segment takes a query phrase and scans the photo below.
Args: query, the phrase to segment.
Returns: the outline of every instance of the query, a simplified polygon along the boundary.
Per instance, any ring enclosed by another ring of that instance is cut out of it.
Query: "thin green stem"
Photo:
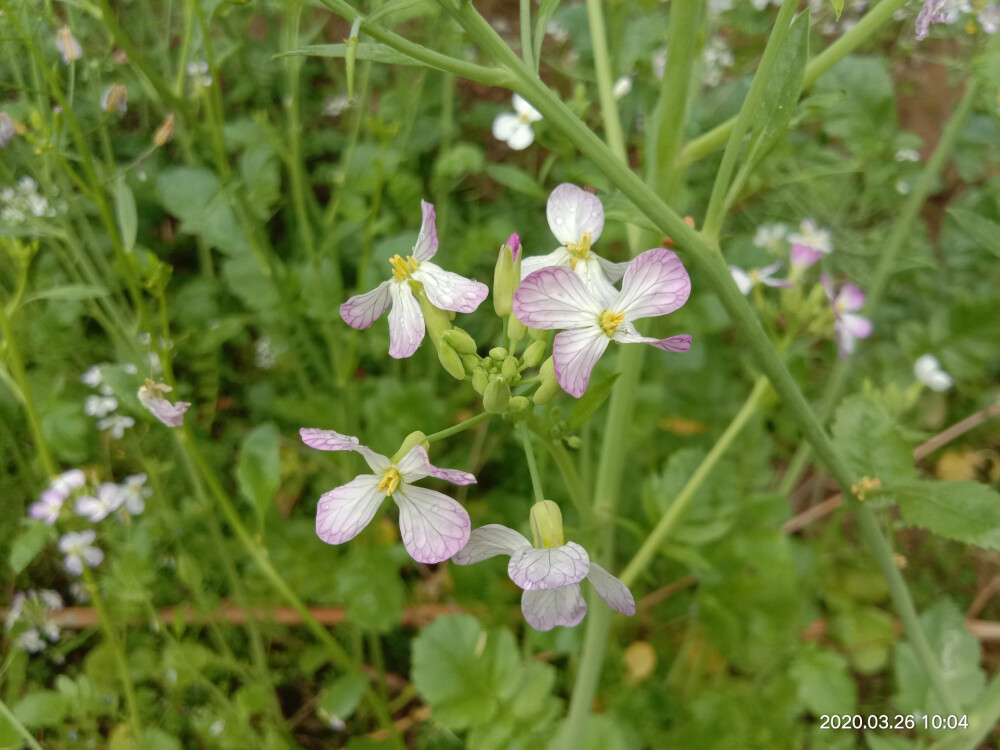
[[[488,412],[483,412],[475,416],[460,423],[427,436],[426,439],[430,444],[446,438],[463,431],[475,425],[488,419],[493,415]]]
[[[107,647],[111,649],[122,685],[129,715],[133,746],[139,747],[143,739],[142,728],[134,686],[130,677],[128,661],[125,652],[125,640],[117,635],[103,598],[91,569],[85,565],[81,575],[97,614],[100,626],[105,638]]]
[[[17,718],[4,702],[0,699],[0,717],[4,718],[21,736],[29,747],[33,750],[43,750],[42,746],[38,743],[30,732]]]
[[[863,17],[859,21],[856,26],[842,36],[821,53],[810,61],[805,70],[803,85],[803,92],[807,91],[824,74],[838,62],[864,43],[882,26],[892,20],[893,14],[909,0],[882,0]],[[681,161],[688,164],[701,160],[725,144],[738,118],[733,117],[686,144],[680,155]]]
[[[622,573],[619,577],[627,586],[631,586],[646,570],[661,546],[686,512],[699,488],[743,429],[757,408],[761,399],[768,389],[768,380],[762,376],[756,379],[754,387],[744,404],[673,501]]]
[[[579,474],[577,468],[568,452],[561,442],[552,439],[544,440],[544,435],[536,432],[543,441],[559,470],[571,499],[581,515],[582,520],[585,525],[589,525],[593,518],[590,493]]]
[[[779,52],[798,4],[798,0],[784,0],[764,50],[760,64],[754,75],[750,88],[730,133],[722,161],[716,176],[704,222],[703,235],[709,243],[716,245],[725,214],[726,206],[725,199],[738,156],[743,147],[743,139],[756,113],[764,94],[773,68],[778,59]]]
[[[536,502],[542,502],[545,498],[537,465],[531,441],[531,432],[526,422],[523,421],[518,424],[518,431],[520,435],[527,462],[535,499]]]

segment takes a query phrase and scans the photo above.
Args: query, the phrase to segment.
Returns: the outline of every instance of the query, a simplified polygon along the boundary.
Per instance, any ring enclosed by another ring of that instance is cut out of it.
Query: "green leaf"
[[[885,484],[898,479],[909,479],[915,475],[912,449],[901,433],[888,411],[870,395],[858,394],[846,398],[837,409],[832,427],[833,439],[842,452],[857,477],[878,478]]]
[[[135,245],[137,236],[138,222],[136,205],[134,195],[124,178],[119,178],[115,195],[115,211],[122,242],[126,252],[131,252]]]
[[[30,729],[58,726],[66,716],[68,709],[68,702],[65,696],[57,691],[43,690],[28,694],[13,706],[12,710],[16,718]]]
[[[484,632],[476,618],[470,615],[452,615],[438,618],[419,635],[413,643],[412,674],[414,684],[423,698],[432,705],[434,718],[454,730],[488,724],[496,715],[500,701],[516,692],[519,685],[519,663],[517,647],[513,637],[508,630]]]
[[[800,13],[793,21],[783,41],[771,77],[767,80],[761,100],[754,114],[751,129],[752,134],[743,170],[751,170],[785,134],[794,114],[802,89],[805,68],[809,52],[809,12]]]
[[[39,291],[26,295],[23,299],[22,304],[43,299],[63,301],[77,301],[97,298],[106,296],[110,293],[108,289],[102,286],[89,284],[70,284]]]
[[[244,255],[250,253],[250,247],[242,227],[238,223],[230,205],[229,197],[223,192],[221,184],[215,173],[205,168],[180,166],[164,170],[157,178],[157,187],[162,205],[169,212],[181,220],[180,231],[201,236],[210,244],[229,255]]]
[[[926,529],[944,537],[991,550],[1000,550],[1000,494],[983,484],[973,481],[916,480],[911,482],[895,483],[888,488],[898,501],[902,518],[905,523]]]
[[[839,653],[813,645],[805,648],[792,665],[791,674],[797,684],[799,699],[813,715],[853,713],[857,705],[857,686],[849,670],[847,659]]]
[[[336,589],[339,599],[345,603],[347,619],[368,630],[383,633],[393,630],[401,620],[405,603],[406,592],[399,571],[400,564],[391,548],[379,547],[353,551],[337,572]]]
[[[580,429],[610,396],[615,382],[620,373],[614,373],[588,389],[586,393],[579,399],[575,403],[567,421],[567,428],[571,430]]]
[[[959,224],[962,229],[985,249],[994,255],[1000,258],[1000,224],[985,218],[972,211],[950,207],[947,212]]]
[[[485,171],[488,176],[505,187],[509,189],[540,200],[544,200],[548,197],[546,192],[536,180],[523,170],[509,165],[491,163],[486,165]]]
[[[835,11],[836,15],[836,19],[839,20],[841,16],[844,6],[844,0],[831,0],[831,3]]]
[[[357,50],[356,59],[395,65],[422,67],[428,67],[426,64],[383,44],[370,42],[362,42],[357,44]],[[336,44],[310,45],[278,54],[275,58],[290,56],[309,56],[333,58],[345,58],[347,54],[349,45],[344,43]]]
[[[281,466],[279,448],[279,433],[274,424],[267,423],[258,427],[244,440],[240,453],[237,470],[237,478],[242,493],[255,507],[260,514],[272,505],[280,483]]]
[[[359,672],[350,672],[339,677],[325,686],[325,693],[318,706],[318,710],[325,712],[328,717],[345,720],[351,717],[359,705],[360,701],[369,685],[369,679],[363,674]]]
[[[28,526],[27,530],[19,535],[12,544],[9,559],[9,564],[14,574],[19,574],[29,565],[49,541],[55,539],[55,529],[41,521],[35,521]]]
[[[951,686],[955,699],[964,707],[970,707],[981,692],[985,683],[985,675],[981,665],[980,643],[966,628],[963,614],[953,602],[943,598],[919,617],[932,651],[941,666],[944,678]],[[910,642],[901,642],[896,646],[895,671],[897,690],[894,702],[898,710],[907,713],[917,711],[927,714],[947,713],[935,689],[929,681]]]

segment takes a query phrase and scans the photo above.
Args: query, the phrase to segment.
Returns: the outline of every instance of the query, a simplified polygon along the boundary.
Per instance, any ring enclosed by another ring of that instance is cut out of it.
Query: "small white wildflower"
[[[100,420],[97,425],[99,430],[103,431],[106,430],[110,431],[111,437],[116,440],[122,439],[126,430],[134,427],[134,421],[133,417],[117,414],[112,415]]]
[[[531,145],[535,137],[534,131],[531,124],[542,119],[542,115],[529,103],[518,94],[513,94],[512,101],[515,112],[504,112],[497,115],[494,120],[492,126],[493,135],[499,140],[506,142],[512,150],[522,150]]]
[[[89,368],[80,377],[81,382],[92,388],[97,388],[102,382],[102,375],[100,365],[94,365]]]
[[[206,88],[212,85],[212,77],[209,73],[209,66],[207,61],[201,60],[189,62],[187,66],[187,72],[192,81],[195,86]]]
[[[948,391],[953,385],[953,378],[941,368],[939,360],[933,354],[925,354],[918,358],[914,365],[914,373],[917,380],[932,390],[939,392]]]
[[[613,86],[612,92],[615,99],[619,100],[623,98],[631,92],[633,85],[632,80],[632,76],[628,75],[624,75],[616,80]]]
[[[87,415],[99,418],[105,417],[116,409],[118,405],[118,401],[114,396],[96,395],[91,395],[86,397],[84,405],[84,410]]]
[[[66,571],[77,576],[81,575],[84,567],[95,567],[103,561],[104,557],[103,551],[91,545],[96,537],[96,532],[91,529],[80,532],[71,532],[62,536],[58,543],[58,549],[66,555],[63,565]]]
[[[351,106],[351,99],[345,94],[339,94],[328,99],[325,103],[323,112],[325,116],[333,117],[337,117]]]
[[[921,158],[919,152],[915,149],[910,148],[908,149],[901,149],[896,152],[895,157],[895,161],[900,162],[919,162]]]

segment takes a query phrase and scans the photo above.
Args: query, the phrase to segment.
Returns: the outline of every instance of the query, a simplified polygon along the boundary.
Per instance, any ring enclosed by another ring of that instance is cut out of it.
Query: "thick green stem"
[[[533,56],[533,47],[531,35],[531,0],[520,0],[520,28],[522,55],[525,65],[532,70],[537,70]]]
[[[750,394],[740,410],[678,494],[633,558],[619,577],[629,587],[646,571],[660,547],[686,512],[699,488],[740,433],[756,410],[761,399],[768,389],[768,380],[764,377],[758,377]]]
[[[743,147],[743,138],[750,125],[765,92],[771,72],[778,59],[779,52],[798,4],[798,0],[784,0],[766,45],[759,67],[755,73],[748,93],[729,135],[728,142],[714,184],[704,222],[703,235],[708,242],[716,244],[726,210],[725,199],[738,156]]]
[[[40,745],[31,733],[17,718],[4,702],[0,699],[0,716],[8,722],[22,737],[31,750],[43,750],[42,746]]]
[[[90,568],[83,565],[82,577],[97,613],[100,626],[105,638],[107,647],[112,651],[124,693],[129,716],[133,747],[140,747],[143,740],[142,728],[134,686],[130,677],[128,661],[124,649],[124,639],[119,637],[116,633],[95,578]]]
[[[806,67],[803,84],[803,92],[807,91],[824,74],[838,62],[870,38],[878,29],[891,20],[894,13],[909,0],[883,0],[864,16],[859,23],[811,61]],[[699,137],[689,142],[683,149],[680,156],[682,162],[689,164],[702,159],[724,145],[737,121],[736,116],[726,121]]]

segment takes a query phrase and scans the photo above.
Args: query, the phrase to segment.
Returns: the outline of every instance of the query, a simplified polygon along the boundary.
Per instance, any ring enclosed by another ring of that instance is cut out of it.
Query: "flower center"
[[[753,269],[748,274],[751,281],[755,284],[759,283],[760,277],[758,270]]]
[[[600,318],[600,323],[601,327],[607,336],[611,338],[618,327],[623,323],[624,317],[624,313],[616,313],[609,309],[603,311]]]
[[[397,253],[389,261],[392,268],[392,272],[397,281],[403,281],[419,268],[420,264],[411,256],[407,256],[405,260]]]
[[[386,493],[386,495],[391,497],[393,493],[398,487],[401,482],[401,476],[398,470],[394,467],[389,467],[385,472],[381,480],[377,486],[377,491]]]
[[[583,233],[578,243],[568,243],[566,247],[572,256],[570,264],[575,271],[576,263],[580,260],[586,259],[590,255],[591,239],[591,233]]]

